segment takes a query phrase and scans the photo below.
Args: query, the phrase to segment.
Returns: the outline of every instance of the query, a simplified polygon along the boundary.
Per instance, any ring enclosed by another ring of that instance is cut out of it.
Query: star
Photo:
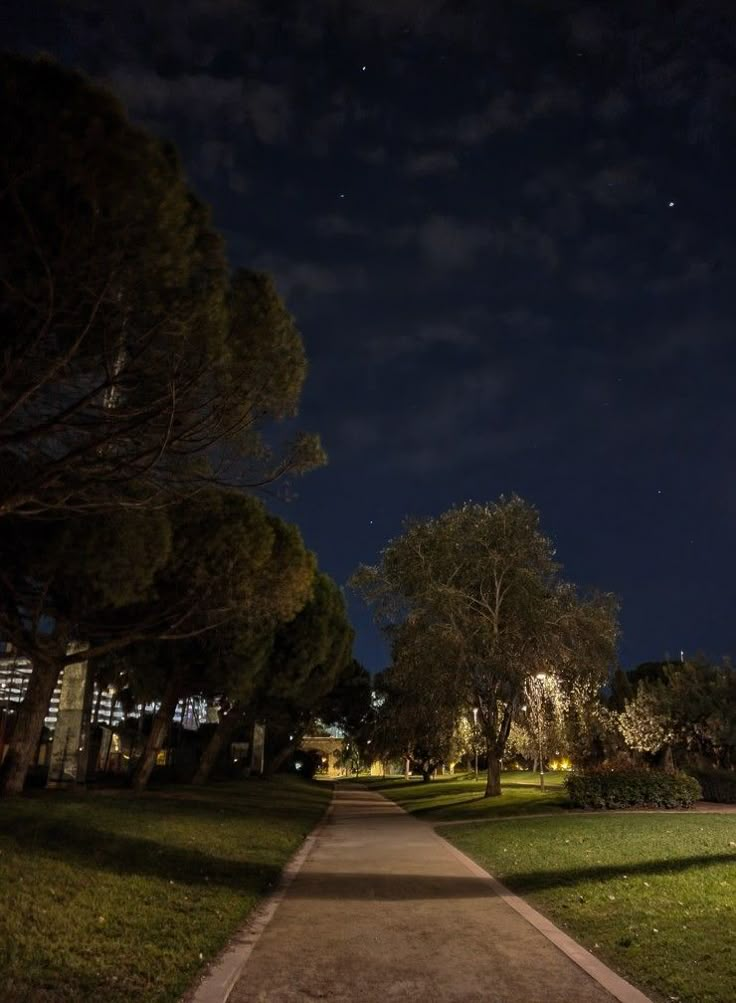
[[[366,65],[364,65],[361,67],[361,71],[364,72],[366,71]]]
[[[670,201],[668,204],[669,207],[671,208],[675,206],[675,202],[674,201]]]
[[[342,199],[345,197],[344,193],[339,193],[339,195],[338,197]]]

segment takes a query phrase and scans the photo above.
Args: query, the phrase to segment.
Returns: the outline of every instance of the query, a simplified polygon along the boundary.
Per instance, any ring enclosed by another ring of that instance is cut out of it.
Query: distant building
[[[0,710],[12,715],[16,712],[25,695],[32,670],[30,661],[26,658],[8,653],[6,645],[6,652],[0,656]],[[93,685],[91,722],[113,727],[125,720],[122,706],[115,696],[114,687],[108,687],[100,693],[96,684]],[[179,702],[173,720],[189,730],[197,730],[200,725],[208,721],[208,704],[203,698],[195,697]],[[53,732],[58,719],[59,698],[63,679],[63,671],[53,693],[44,723]],[[157,705],[148,704],[135,708],[135,714],[154,713]]]

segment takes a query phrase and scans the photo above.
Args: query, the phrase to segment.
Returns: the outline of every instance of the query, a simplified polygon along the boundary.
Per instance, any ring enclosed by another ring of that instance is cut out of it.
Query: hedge
[[[573,806],[590,809],[619,809],[631,807],[656,808],[689,808],[702,796],[698,781],[690,775],[680,772],[670,773],[659,770],[642,768],[614,769],[603,767],[595,767],[571,773],[564,781]]]
[[[700,784],[703,794],[703,799],[708,801],[729,804],[736,804],[736,772],[726,770],[710,769],[708,770],[693,770],[693,775]]]

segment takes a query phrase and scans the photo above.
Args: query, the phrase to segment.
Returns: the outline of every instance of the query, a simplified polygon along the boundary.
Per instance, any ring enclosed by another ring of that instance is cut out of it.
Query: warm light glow
[[[573,768],[571,760],[567,757],[564,756],[559,758],[551,760],[549,763],[549,769],[555,771],[569,771]]]

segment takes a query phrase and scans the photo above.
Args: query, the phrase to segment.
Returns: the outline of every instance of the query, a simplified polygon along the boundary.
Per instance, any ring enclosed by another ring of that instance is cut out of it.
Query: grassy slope
[[[562,787],[563,774],[547,774],[545,780],[545,792],[540,791],[538,774],[514,772],[502,775],[503,792],[500,798],[483,799],[484,779],[475,780],[471,777],[440,777],[426,784],[414,778],[407,782],[402,778],[361,778],[361,782],[395,801],[408,811],[431,822],[499,817],[560,811],[565,803],[565,793]]]
[[[171,1001],[185,990],[205,961],[215,955],[278,875],[284,863],[321,816],[330,797],[329,785],[303,783],[296,779],[279,778],[271,783],[253,780],[201,788],[175,788],[137,798],[127,793],[76,795],[50,791],[0,803],[0,998],[4,1003],[103,1000],[107,1003]]]
[[[500,825],[456,827],[440,830],[443,835],[547,914],[617,970],[669,999],[692,1003],[731,1003],[736,997],[736,815],[633,815],[577,815],[510,821]]]
[[[477,781],[442,778],[430,784],[395,779],[372,781],[371,785],[429,822],[486,818],[509,819],[498,824],[439,827],[439,832],[518,892],[614,968],[654,994],[684,1003],[732,1003],[736,998],[736,816],[701,814],[607,814],[567,813],[560,809],[565,799],[559,787],[541,796],[531,775],[506,774],[503,797],[484,802]],[[557,809],[558,813],[549,818],[513,819],[517,815]]]

